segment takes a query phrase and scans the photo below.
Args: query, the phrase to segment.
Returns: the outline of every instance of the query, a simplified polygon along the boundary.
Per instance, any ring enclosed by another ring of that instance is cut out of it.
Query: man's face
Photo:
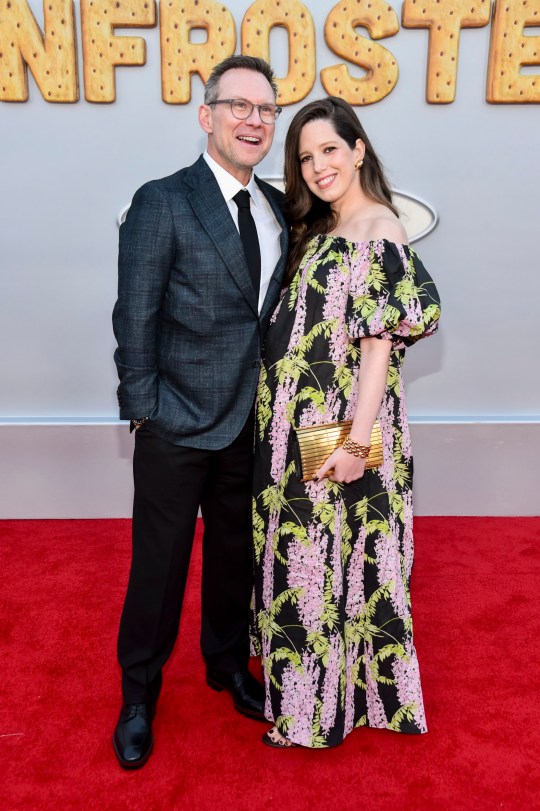
[[[242,121],[234,117],[229,104],[218,104],[210,106],[202,105],[199,111],[199,121],[201,126],[208,134],[208,151],[211,157],[244,185],[248,182],[253,168],[265,157],[271,146],[274,134],[275,124],[266,124],[261,121],[258,108],[254,107],[250,117]],[[244,99],[254,104],[275,104],[275,97],[271,85],[261,73],[246,69],[231,69],[222,76],[219,82],[218,99]]]

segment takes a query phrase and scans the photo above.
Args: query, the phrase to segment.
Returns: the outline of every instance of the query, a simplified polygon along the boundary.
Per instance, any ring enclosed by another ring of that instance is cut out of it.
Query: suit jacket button
[[[256,360],[251,363],[253,368],[260,368],[261,364],[261,362],[260,360]]]

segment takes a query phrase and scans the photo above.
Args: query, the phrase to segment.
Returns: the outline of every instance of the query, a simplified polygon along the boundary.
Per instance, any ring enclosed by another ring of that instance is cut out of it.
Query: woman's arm
[[[357,407],[350,433],[350,439],[361,445],[369,445],[373,425],[379,412],[386,385],[390,354],[392,347],[392,341],[378,338],[363,338],[361,342],[361,359],[359,371],[359,391]],[[316,479],[327,477],[333,481],[348,483],[362,477],[364,472],[365,460],[346,451],[342,448],[338,448],[315,474]],[[333,470],[332,474],[328,475],[329,470]]]

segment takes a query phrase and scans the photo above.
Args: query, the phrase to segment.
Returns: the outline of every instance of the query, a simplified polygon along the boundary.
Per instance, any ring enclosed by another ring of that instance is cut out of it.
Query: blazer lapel
[[[188,196],[189,201],[196,216],[214,244],[217,251],[223,260],[230,274],[256,314],[258,315],[258,303],[246,262],[240,237],[216,180],[205,160],[201,157],[193,166],[189,178],[193,190]]]
[[[272,209],[275,216],[282,229],[280,236],[280,240],[281,254],[270,280],[267,292],[261,309],[260,320],[264,320],[270,309],[273,309],[278,298],[286,265],[288,252],[288,236],[289,230],[285,218],[281,209],[275,200],[273,195],[267,194],[263,184],[256,178],[259,188],[264,195]]]

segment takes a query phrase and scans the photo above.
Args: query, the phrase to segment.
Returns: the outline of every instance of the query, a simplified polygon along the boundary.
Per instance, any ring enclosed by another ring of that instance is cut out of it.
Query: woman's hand
[[[313,479],[316,481],[326,478],[334,482],[349,483],[362,477],[364,473],[366,459],[352,455],[340,447],[334,451],[328,459],[316,472]]]

